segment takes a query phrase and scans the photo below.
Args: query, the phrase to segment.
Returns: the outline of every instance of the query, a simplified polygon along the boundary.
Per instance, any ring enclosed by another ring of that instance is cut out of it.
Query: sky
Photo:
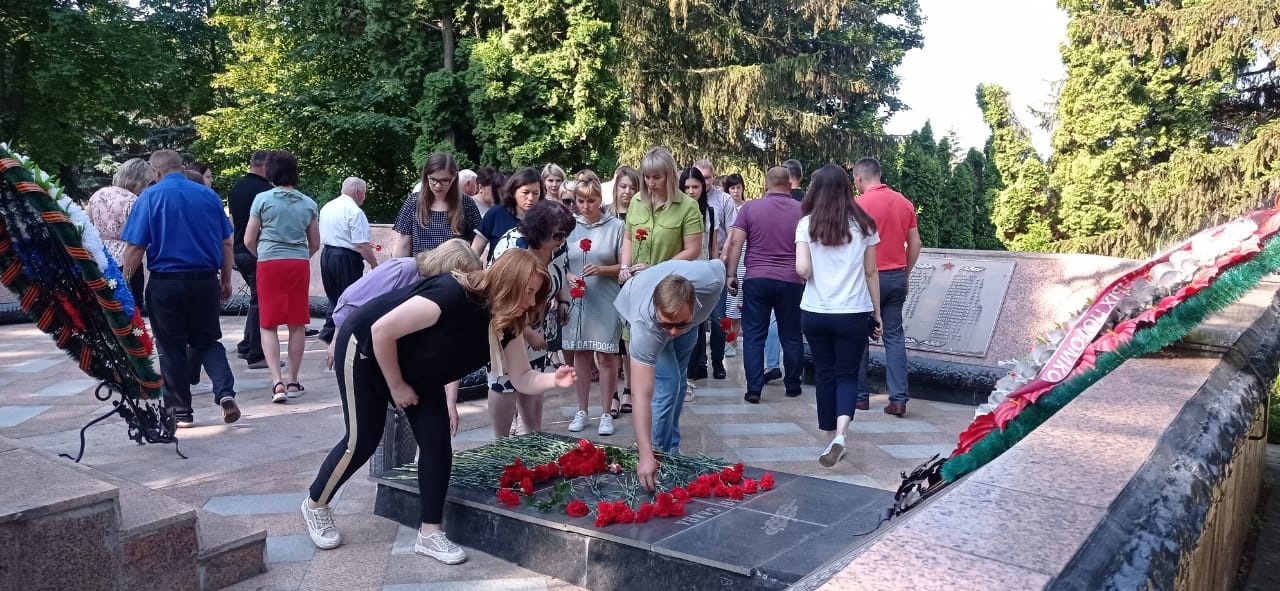
[[[1049,132],[1042,130],[1027,107],[1044,110],[1054,99],[1053,85],[1065,77],[1058,46],[1065,40],[1067,18],[1053,0],[920,0],[921,13],[927,20],[923,26],[924,48],[908,52],[898,70],[901,82],[898,96],[909,108],[896,114],[886,124],[887,133],[904,135],[921,128],[926,120],[931,121],[936,139],[954,128],[964,149],[971,147],[981,148],[990,134],[974,98],[978,83],[996,83],[1006,87],[1021,122],[1031,130],[1036,147],[1042,155],[1049,155]]]

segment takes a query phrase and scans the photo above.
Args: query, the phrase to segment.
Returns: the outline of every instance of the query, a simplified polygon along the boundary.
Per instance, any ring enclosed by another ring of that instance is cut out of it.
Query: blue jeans
[[[765,344],[765,369],[781,368],[781,346],[779,338],[776,316],[771,314],[769,327]]]
[[[652,445],[654,449],[670,453],[678,453],[680,440],[679,429],[679,420],[687,387],[687,372],[690,358],[699,333],[696,329],[692,329],[682,335],[668,341],[657,357],[654,388],[651,405],[652,411]]]
[[[803,366],[803,343],[800,319],[800,304],[804,288],[803,284],[760,278],[753,278],[744,280],[742,325],[744,334],[744,345],[743,360],[748,392],[761,392],[764,385],[764,353],[771,313],[776,316],[779,337],[783,354],[784,386],[788,392],[800,391]]]
[[[908,292],[908,274],[906,269],[879,272],[881,315],[883,323],[883,343],[885,352],[886,380],[890,403],[904,404],[909,400],[907,362],[902,315],[902,311]],[[859,368],[859,379],[860,387],[859,400],[864,401],[868,399],[870,389],[867,374],[867,368],[869,361],[869,347]]]
[[[837,427],[837,417],[842,416],[854,417],[855,404],[859,396],[858,379],[859,366],[864,357],[868,342],[871,313],[826,314],[802,311],[803,331],[813,356],[816,384],[816,398],[819,430],[834,431]]]

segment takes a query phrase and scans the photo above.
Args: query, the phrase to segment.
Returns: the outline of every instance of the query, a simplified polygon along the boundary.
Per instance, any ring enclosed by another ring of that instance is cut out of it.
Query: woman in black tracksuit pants
[[[446,537],[440,526],[451,467],[450,427],[444,387],[490,359],[491,346],[500,350],[501,364],[524,370],[508,372],[522,393],[539,394],[555,387],[570,387],[574,381],[573,368],[563,367],[551,375],[531,371],[522,334],[528,318],[540,317],[550,284],[545,265],[527,251],[516,251],[485,270],[466,274],[445,274],[426,278],[408,287],[379,296],[358,309],[344,323],[335,340],[336,374],[346,422],[346,434],[325,459],[302,507],[312,541],[323,550],[337,547],[341,542],[328,505],[339,487],[371,457],[380,442],[388,402],[404,410],[420,449],[418,476],[422,519],[415,551],[449,564],[461,563],[467,555]]]

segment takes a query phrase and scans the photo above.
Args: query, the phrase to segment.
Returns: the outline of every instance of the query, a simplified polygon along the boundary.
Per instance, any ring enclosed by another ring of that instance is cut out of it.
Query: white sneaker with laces
[[[442,563],[452,565],[464,562],[467,557],[465,552],[459,547],[448,539],[443,531],[437,531],[425,537],[419,531],[415,547],[416,553],[434,558]]]
[[[607,414],[602,414],[600,417],[598,427],[598,435],[604,436],[611,435],[614,433],[613,419],[611,415]]]
[[[833,467],[845,456],[846,452],[843,437],[835,437],[828,445],[818,460],[821,465],[828,468]]]
[[[732,345],[726,345],[725,350],[724,356],[729,358],[736,357],[737,353],[735,347]]]
[[[301,510],[307,525],[311,539],[316,546],[321,549],[332,549],[338,547],[342,541],[334,523],[331,510],[327,505],[311,508],[309,499],[304,499]]]
[[[568,432],[579,432],[583,430],[587,421],[587,411],[580,410],[576,412],[574,417],[568,427]]]

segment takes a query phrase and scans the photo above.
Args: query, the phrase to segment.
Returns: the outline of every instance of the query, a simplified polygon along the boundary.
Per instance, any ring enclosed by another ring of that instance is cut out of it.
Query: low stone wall
[[[882,537],[858,554],[842,557],[792,588],[799,589],[1182,589],[1199,591],[1230,588],[1261,483],[1267,397],[1280,360],[1280,302],[1274,282],[1253,291],[1245,301],[1269,303],[1251,316],[1218,315],[1218,328],[1239,334],[1227,348],[1211,353],[1183,350],[1128,362],[1097,383],[1008,452],[895,521]]]

